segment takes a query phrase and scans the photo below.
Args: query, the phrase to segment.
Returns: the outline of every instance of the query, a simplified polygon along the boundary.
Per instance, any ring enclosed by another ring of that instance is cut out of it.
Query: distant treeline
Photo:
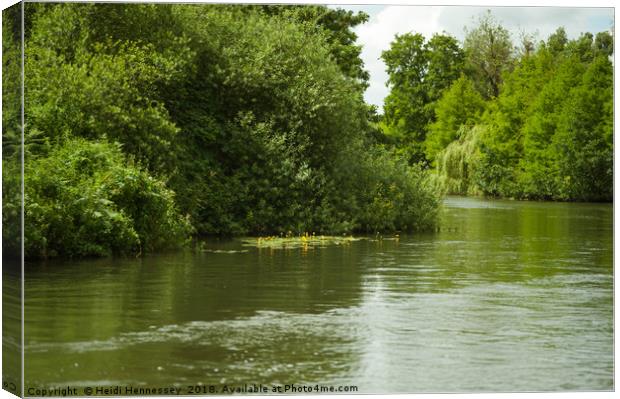
[[[434,223],[440,196],[427,172],[384,144],[375,110],[364,103],[363,94],[368,80],[352,28],[368,19],[368,15],[318,6],[281,6],[70,4],[25,3],[25,253],[28,258],[95,256],[144,253],[184,245],[192,235],[339,233],[430,229]],[[3,248],[5,256],[20,254],[20,8],[19,4],[3,12]]]
[[[488,13],[480,17],[478,26],[468,31],[462,45],[452,36],[438,33],[428,40],[419,34],[398,35],[382,56],[388,68],[391,91],[385,102],[385,114],[380,123],[389,143],[413,163],[421,163],[435,169],[437,179],[448,193],[485,195],[523,199],[586,201],[612,201],[613,193],[613,41],[611,32],[585,33],[575,40],[568,40],[564,29],[560,28],[545,41],[535,42],[532,36],[522,35],[519,45],[514,45],[509,32]]]

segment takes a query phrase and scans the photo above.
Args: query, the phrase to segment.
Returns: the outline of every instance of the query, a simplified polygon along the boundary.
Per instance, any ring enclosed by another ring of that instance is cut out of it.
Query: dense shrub
[[[423,171],[419,165],[410,166],[406,159],[395,157],[387,151],[380,149],[376,149],[368,154],[362,162],[363,176],[358,182],[363,193],[359,212],[358,225],[361,230],[372,233],[376,232],[402,230],[409,231],[429,230],[434,224],[439,202],[439,192],[428,177],[428,171]]]
[[[43,4],[26,4],[27,25],[26,36],[26,253],[32,257],[104,255],[153,251],[181,245],[190,234],[265,234],[313,231],[322,233],[427,228],[432,224],[437,195],[428,187],[424,172],[406,166],[387,153],[375,153],[377,133],[369,121],[372,111],[362,98],[368,75],[363,69],[352,27],[366,20],[367,16],[323,7],[194,5]],[[19,192],[5,192],[5,214],[19,216]],[[391,204],[390,212],[383,212],[386,203]],[[19,242],[10,249],[18,253]]]
[[[2,231],[3,256],[10,256],[17,257],[21,255],[21,135],[21,117],[20,108],[21,88],[20,69],[21,54],[19,42],[21,16],[19,4],[5,10],[2,14],[2,60],[3,64],[2,71]]]
[[[71,139],[51,150],[48,156],[35,158],[26,163],[25,174],[25,254],[30,257],[75,256],[96,256],[137,253],[141,251],[178,246],[187,238],[189,226],[175,209],[173,193],[160,181],[155,180],[139,167],[125,161],[118,145],[86,141],[82,139]]]

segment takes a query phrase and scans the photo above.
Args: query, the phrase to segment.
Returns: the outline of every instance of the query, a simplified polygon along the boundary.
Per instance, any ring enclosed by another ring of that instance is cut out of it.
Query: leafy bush
[[[172,192],[137,166],[125,161],[118,145],[86,141],[82,139],[71,139],[51,151],[48,156],[34,159],[26,163],[25,176],[25,254],[29,257],[80,256],[98,256],[135,253],[172,247],[182,244],[189,231],[189,224],[176,212]]]
[[[405,158],[397,158],[385,150],[377,148],[366,156],[362,165],[364,173],[359,183],[362,191],[359,215],[357,219],[359,229],[366,232],[389,231],[412,231],[427,230],[433,226],[439,205],[439,193],[429,177],[427,171],[423,171],[419,165],[410,166]]]
[[[20,25],[21,20],[20,5],[15,5],[2,12],[2,144],[2,232],[3,256],[21,257],[21,137],[21,81],[20,77],[21,65],[21,47],[18,40],[21,34]]]
[[[26,252],[30,257],[91,256],[154,251],[182,244],[189,234],[264,234],[313,231],[319,233],[426,228],[432,223],[437,194],[426,185],[425,173],[408,167],[389,154],[375,149],[376,132],[369,121],[369,106],[362,101],[368,75],[364,72],[352,28],[366,19],[366,15],[324,8],[203,5],[28,4],[25,60],[28,81],[26,93]],[[19,215],[18,191],[5,191],[5,215]],[[456,42],[450,38],[433,64],[438,74]],[[452,80],[451,76],[432,86],[433,93]],[[19,243],[12,243],[12,251],[18,253]],[[391,203],[390,212],[384,211],[384,203]],[[9,164],[6,174],[16,172]],[[441,37],[432,42],[443,46]]]

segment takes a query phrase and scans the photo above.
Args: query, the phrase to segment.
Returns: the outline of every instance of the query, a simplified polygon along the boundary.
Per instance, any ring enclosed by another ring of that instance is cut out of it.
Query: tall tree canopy
[[[420,34],[397,35],[390,48],[382,53],[389,77],[387,82],[391,89],[390,94],[386,97],[384,107],[384,121],[386,133],[394,137],[404,149],[411,163],[426,162],[423,143],[426,138],[428,124],[434,120],[434,102],[439,99],[443,90],[449,87],[454,80],[458,79],[463,67],[464,55],[455,38],[446,34],[436,34],[428,41]]]
[[[368,21],[369,15],[363,12],[354,12],[349,10],[328,8],[323,6],[303,5],[284,5],[282,6],[261,6],[262,11],[268,15],[279,15],[297,22],[305,24],[326,35],[326,41],[329,46],[331,55],[345,75],[360,82],[366,88],[369,77],[369,73],[365,70],[360,56],[362,47],[356,43],[357,36],[353,28]]]
[[[481,96],[476,90],[473,83],[470,79],[463,75],[457,80],[452,85],[449,89],[445,90],[441,98],[439,99],[435,108],[436,116],[436,121],[429,126],[429,131],[425,142],[426,146],[426,155],[428,159],[434,161],[438,153],[449,144],[458,138],[464,128],[471,127],[479,121],[485,107],[485,103]]]
[[[480,17],[477,25],[474,29],[467,31],[463,47],[466,55],[466,67],[469,75],[473,80],[484,98],[488,99],[498,96],[504,73],[510,70],[512,65],[514,47],[511,40],[510,33],[495,20],[490,11]]]

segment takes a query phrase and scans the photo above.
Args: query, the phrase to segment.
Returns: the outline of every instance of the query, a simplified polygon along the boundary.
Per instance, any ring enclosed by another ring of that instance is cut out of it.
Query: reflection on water
[[[27,264],[26,295],[26,386],[137,384],[217,384],[224,383],[358,385],[361,392],[417,392],[563,390],[612,390],[613,384],[612,285],[612,207],[608,205],[489,201],[453,197],[446,200],[438,233],[379,240],[367,239],[344,246],[287,250],[246,248],[238,241],[208,242],[208,251],[196,254],[187,252],[130,259]]]

